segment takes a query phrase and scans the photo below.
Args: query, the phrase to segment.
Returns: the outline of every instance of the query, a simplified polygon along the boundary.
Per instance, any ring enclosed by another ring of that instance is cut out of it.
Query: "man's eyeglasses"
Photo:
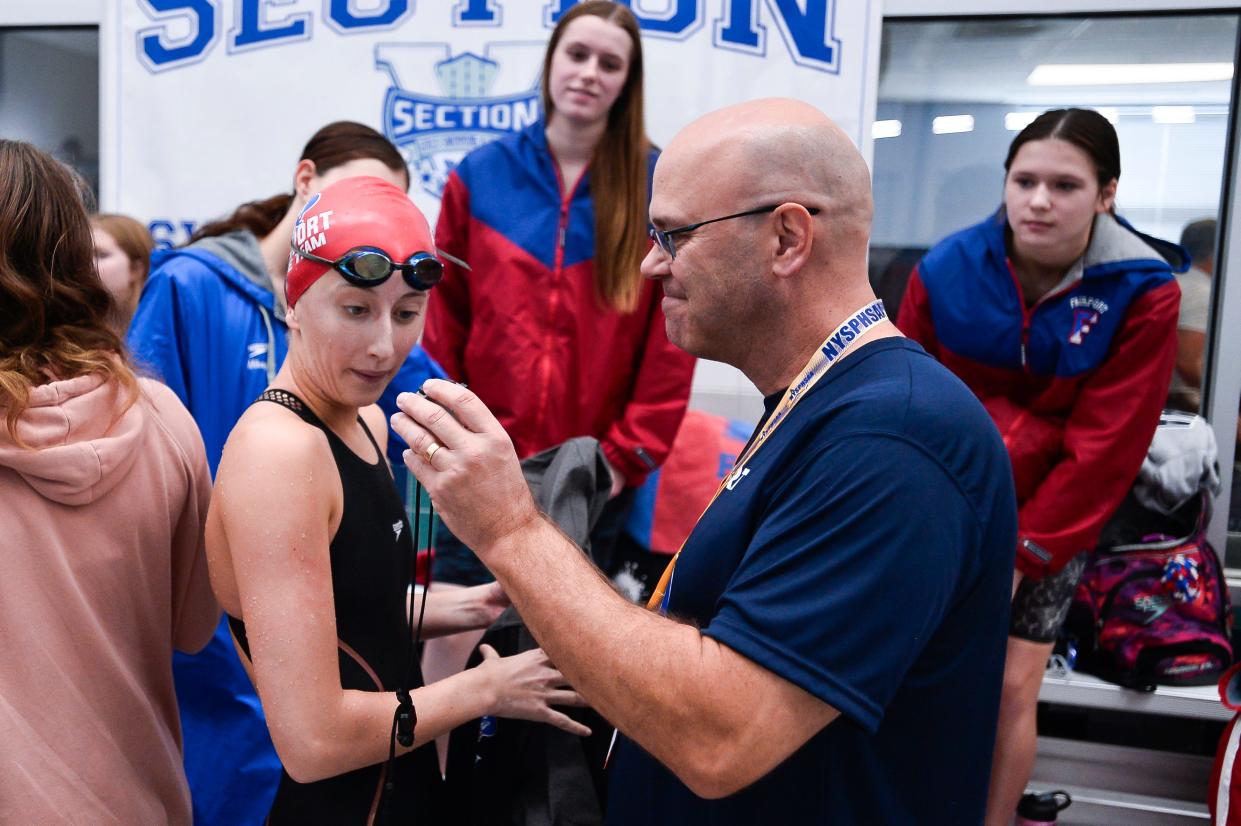
[[[409,286],[415,290],[426,291],[436,285],[443,278],[443,265],[439,259],[427,252],[416,252],[403,263],[394,262],[383,250],[375,247],[361,246],[351,249],[335,260],[325,259],[300,248],[292,240],[290,246],[295,253],[310,261],[330,266],[342,275],[349,283],[362,287],[374,287],[386,282],[393,272],[399,270]],[[468,269],[464,262],[445,255],[450,260]]]
[[[652,227],[649,231],[649,236],[671,259],[675,259],[676,253],[676,246],[673,236],[689,232],[709,224],[748,216],[773,212],[784,203],[769,205],[716,218],[706,220],[666,230],[660,230]],[[817,215],[820,210],[816,207],[803,207],[812,215]]]

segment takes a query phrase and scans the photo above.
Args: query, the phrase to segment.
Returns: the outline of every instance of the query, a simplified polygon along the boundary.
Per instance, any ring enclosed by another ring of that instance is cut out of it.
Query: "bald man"
[[[817,109],[792,100],[763,100],[723,109],[692,123],[671,142],[656,166],[650,212],[656,242],[643,263],[644,276],[662,283],[668,338],[689,353],[738,366],[766,396],[767,414],[681,552],[653,612],[627,603],[533,505],[507,437],[475,396],[450,382],[427,382],[427,398],[405,394],[394,425],[412,446],[405,460],[429,490],[445,521],[495,573],[537,639],[579,692],[622,732],[610,778],[609,824],[962,824],[982,822],[1004,656],[1016,527],[1015,500],[1007,456],[989,417],[964,386],[887,321],[867,282],[866,257],[872,206],[868,170],[848,138]]]

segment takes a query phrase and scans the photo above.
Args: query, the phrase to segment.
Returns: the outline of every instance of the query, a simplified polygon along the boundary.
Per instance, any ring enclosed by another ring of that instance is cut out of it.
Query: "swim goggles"
[[[360,246],[349,250],[334,261],[317,256],[298,247],[295,241],[290,241],[291,249],[298,255],[310,261],[330,266],[342,275],[349,283],[366,288],[376,287],[386,282],[394,272],[399,270],[409,286],[415,290],[426,291],[435,286],[443,278],[443,264],[436,256],[424,251],[416,252],[401,264],[393,260],[381,249],[368,246]],[[436,250],[445,258],[466,269],[470,269],[464,262]]]

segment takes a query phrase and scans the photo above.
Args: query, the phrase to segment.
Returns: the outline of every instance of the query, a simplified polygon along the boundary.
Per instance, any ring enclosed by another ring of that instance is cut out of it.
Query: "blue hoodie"
[[[202,434],[211,471],[214,477],[228,434],[248,406],[262,393],[287,355],[287,332],[282,307],[277,307],[256,236],[243,230],[200,241],[186,248],[153,253],[151,272],[129,331],[128,342],[138,367],[166,383],[189,409]],[[226,624],[222,621],[209,645],[198,656],[174,655],[174,674],[184,733],[185,759],[197,826],[244,826],[262,823],[268,814],[282,769],[269,737],[259,700],[238,659]],[[445,374],[417,345],[378,403],[389,414],[394,413],[397,393],[416,389],[427,379]],[[387,452],[396,472],[398,489],[405,491],[405,472],[400,456],[405,443],[390,433]]]

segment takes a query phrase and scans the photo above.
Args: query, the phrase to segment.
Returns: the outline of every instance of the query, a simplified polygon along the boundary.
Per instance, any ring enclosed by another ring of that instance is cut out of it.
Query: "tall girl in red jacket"
[[[1044,669],[1090,549],[1137,474],[1158,421],[1175,357],[1179,290],[1171,273],[1189,263],[1179,247],[1142,235],[1113,213],[1120,166],[1118,139],[1110,122],[1093,110],[1065,109],[1044,112],[1015,138],[1008,152],[1003,206],[994,216],[941,242],[925,256],[911,278],[899,315],[899,327],[955,372],[983,401],[1005,440],[1012,462],[1020,510],[1009,645],[987,816],[987,826],[1009,825],[1035,758],[1037,699]]]
[[[436,235],[438,247],[471,265],[470,272],[450,264],[429,305],[424,346],[453,378],[466,382],[498,417],[523,458],[579,435],[598,437],[612,473],[614,498],[595,533],[617,527],[630,498],[621,493],[640,484],[666,457],[687,405],[694,360],[666,340],[659,286],[643,281],[638,268],[647,248],[649,177],[657,154],[645,132],[643,108],[643,59],[638,25],[630,9],[618,3],[592,0],[574,5],[555,26],[543,61],[541,120],[521,132],[479,148],[464,159],[447,180]],[[491,578],[467,550],[439,541],[435,581],[469,585]],[[427,679],[459,669],[474,640],[457,640],[458,652],[444,652],[445,640],[427,649]],[[437,662],[450,659],[442,672]]]

